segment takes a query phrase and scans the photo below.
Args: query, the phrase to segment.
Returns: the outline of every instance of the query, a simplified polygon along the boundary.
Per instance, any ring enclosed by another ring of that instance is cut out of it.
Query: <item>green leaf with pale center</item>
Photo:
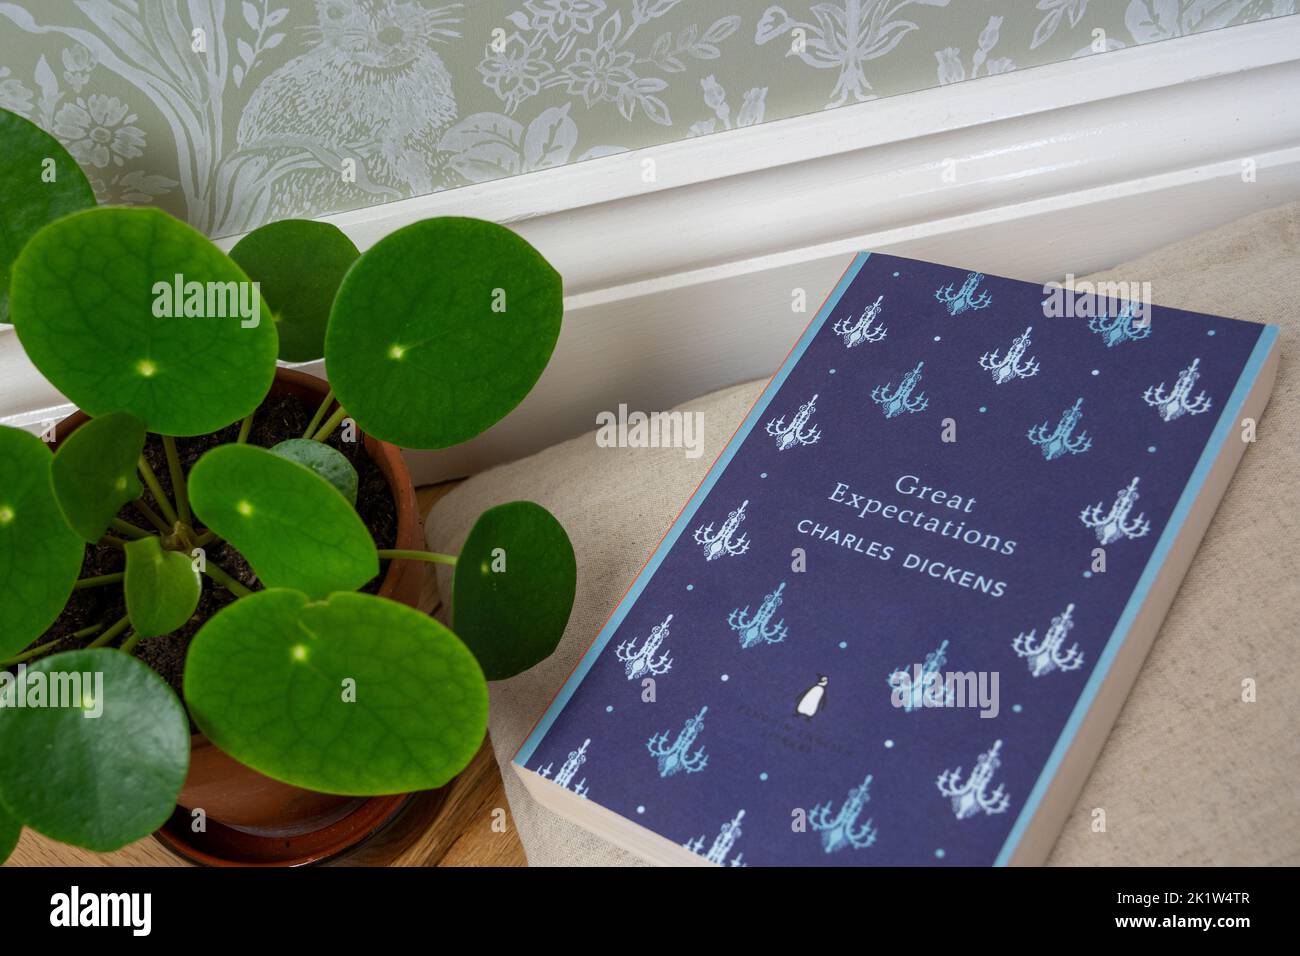
[[[94,543],[102,537],[110,522],[124,504],[140,496],[142,488],[136,472],[137,464],[145,443],[146,432],[143,423],[128,413],[114,412],[87,421],[60,442],[52,466],[53,487],[60,507],[69,525],[87,542]]]
[[[378,555],[371,534],[350,504],[324,479],[307,468],[261,447],[233,443],[210,450],[194,465],[189,478],[190,503],[198,518],[242,553],[266,588],[295,588],[320,599],[335,591],[352,591],[378,575]]]
[[[355,469],[345,455],[333,447],[312,439],[296,438],[283,441],[270,448],[273,453],[307,467],[335,487],[349,503],[355,505],[357,497],[359,479]]]
[[[143,637],[155,637],[177,630],[188,621],[196,609],[201,593],[201,581],[188,555],[163,549],[159,537],[151,536],[126,543],[126,566],[124,584],[126,605],[132,628]]]
[[[532,502],[518,500],[485,511],[472,528],[457,560],[453,582],[453,624],[457,633],[473,651],[489,680],[506,679],[531,667],[551,654],[562,636],[572,608],[576,587],[576,559],[566,532],[548,510]]]
[[[26,694],[27,707],[0,706],[0,805],[26,826],[56,840],[102,852],[113,851],[156,830],[169,818],[189,767],[190,727],[183,707],[171,689],[147,665],[117,650],[103,648],[60,653],[27,666],[24,691],[17,679],[0,677],[0,692],[11,695]],[[44,703],[35,707],[34,695],[43,687]]]
[[[230,256],[252,279],[260,283],[262,295],[273,312],[279,335],[279,358],[291,362],[309,362],[323,357],[326,328],[335,295],[345,273],[359,255],[357,248],[337,226],[321,222],[289,219],[266,224],[248,234],[231,249]]]
[[[156,209],[103,207],[76,213],[45,226],[29,241],[14,264],[11,291],[11,318],[28,357],[54,386],[90,415],[128,410],[152,432],[186,437],[215,431],[255,410],[268,392],[274,375],[278,344],[273,321],[240,268],[198,231]]]
[[[56,500],[51,479],[53,456],[43,441],[24,431],[0,425],[0,658],[9,656],[27,646],[57,618],[71,594],[83,560],[84,544],[64,519]]]
[[[559,333],[563,308],[561,277],[527,241],[502,226],[475,219],[446,217],[421,221],[391,233],[364,253],[345,276],[331,314],[325,343],[326,365],[338,400],[364,431],[407,448],[442,448],[470,439],[501,419],[526,396],[548,363]]]
[[[12,817],[0,805],[0,864],[4,863],[13,852],[21,836],[22,825]]]
[[[255,593],[224,608],[200,630],[189,650],[184,677],[184,694],[196,723],[218,747],[250,767],[281,781],[321,792],[354,795],[391,794],[442,786],[468,764],[484,738],[488,703],[486,682],[474,657],[453,633],[421,612],[389,600],[366,594],[338,593],[322,603],[294,590],[274,589]]]
[[[44,225],[64,215],[95,206],[95,198],[88,180],[73,158],[57,140],[31,122],[9,111],[0,110],[0,217],[0,322],[9,322],[9,284],[11,267],[25,243]]]

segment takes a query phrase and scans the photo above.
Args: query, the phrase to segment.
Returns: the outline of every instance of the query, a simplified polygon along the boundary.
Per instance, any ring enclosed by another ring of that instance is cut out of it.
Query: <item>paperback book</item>
[[[1267,401],[1277,363],[1278,328],[1150,305],[1140,298],[1042,285],[880,254],[856,256],[514,759],[517,771],[538,801],[650,861],[666,864],[963,866],[1040,863],[1045,860],[1114,721]]]

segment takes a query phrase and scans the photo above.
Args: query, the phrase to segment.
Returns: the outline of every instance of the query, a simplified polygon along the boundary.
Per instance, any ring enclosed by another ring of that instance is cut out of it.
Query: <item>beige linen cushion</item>
[[[1300,203],[1258,214],[1173,245],[1094,278],[1152,282],[1152,301],[1164,305],[1282,324],[1281,364],[1271,404],[1191,567],[1148,659],[1048,862],[1055,865],[1247,865],[1300,863],[1300,665],[1296,652],[1300,623],[1300,379],[1294,359],[1300,296]],[[635,865],[638,859],[554,815],[529,798],[509,765],[513,754],[588,646],[761,390],[763,381],[728,388],[681,407],[704,413],[705,454],[692,460],[679,449],[599,449],[592,433],[467,480],[436,505],[427,523],[430,547],[456,552],[478,514],[499,502],[530,498],[551,510],[568,531],[578,558],[577,596],[568,628],[555,655],[522,675],[491,685],[490,732],[519,834],[531,865]],[[1257,703],[1242,702],[1243,679],[1257,682]],[[1105,833],[1091,829],[1097,808],[1105,810]],[[439,585],[448,594],[449,578],[441,568]]]

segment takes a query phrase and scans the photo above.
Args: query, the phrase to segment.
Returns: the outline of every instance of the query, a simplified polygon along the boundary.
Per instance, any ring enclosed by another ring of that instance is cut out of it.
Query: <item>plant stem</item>
[[[141,475],[154,498],[163,516],[170,524],[174,525],[178,519],[176,513],[167,497],[163,492],[157,478],[145,457],[142,454],[137,465]]]
[[[162,534],[172,534],[173,528],[167,525],[163,518],[146,503],[142,497],[135,500],[133,504]]]
[[[236,441],[237,444],[246,443],[251,429],[255,412],[249,414],[242,420]]]
[[[237,597],[245,597],[253,592],[228,574],[218,566],[209,562],[206,566],[204,573],[208,575],[211,579]]]
[[[180,460],[174,437],[163,435],[162,440],[176,500],[177,514],[181,522],[187,525],[191,523],[191,516],[185,477]]]
[[[113,535],[105,534],[97,543],[98,546],[102,546],[111,547],[124,550],[127,542],[124,540]]]
[[[124,572],[119,572],[102,575],[82,578],[77,581],[74,586],[74,590],[78,590],[91,587],[110,584],[124,580]]]
[[[305,438],[311,438],[316,430],[321,424],[327,411],[334,399],[334,393],[332,389],[329,389],[313,415],[302,437]]]
[[[402,559],[421,560],[429,562],[455,566],[458,557],[441,553],[399,549],[381,549],[377,552],[380,559]]]
[[[49,650],[61,642],[63,638],[56,639],[6,659],[0,661],[0,669],[6,668],[24,662],[40,655]]]
[[[89,644],[86,649],[91,649],[101,647],[109,643],[127,629],[129,622],[129,616],[125,615]]]
[[[120,645],[119,650],[124,653],[130,654],[142,638],[142,634],[133,631],[131,635]]]
[[[138,539],[149,537],[153,534],[129,522],[118,518],[113,518],[110,523],[110,527],[129,538]]]
[[[0,661],[0,668],[6,668],[32,659],[39,656],[65,640],[70,639],[74,640],[88,636],[103,627],[102,622],[80,630],[69,635],[65,635],[6,659]]]
[[[338,426],[346,416],[346,411],[341,405],[312,436],[314,440],[323,442]]]
[[[58,638],[4,660],[0,660],[0,668],[6,668],[24,662],[40,655],[49,650],[61,642],[64,638]]]

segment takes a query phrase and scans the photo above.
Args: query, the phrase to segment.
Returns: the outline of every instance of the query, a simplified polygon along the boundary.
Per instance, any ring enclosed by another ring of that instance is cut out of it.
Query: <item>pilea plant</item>
[[[30,432],[0,426],[0,861],[12,850],[22,826],[95,851],[116,849],[160,827],[172,812],[190,761],[190,720],[224,752],[275,780],[326,793],[365,796],[439,787],[467,765],[486,733],[487,680],[514,675],[550,654],[565,627],[574,596],[575,560],[565,532],[547,510],[526,501],[503,504],[481,515],[459,556],[380,548],[357,511],[358,473],[351,460],[326,440],[375,438],[408,447],[441,448],[469,439],[499,420],[527,394],[547,364],[558,335],[562,311],[560,277],[532,247],[508,229],[474,219],[446,218],[417,222],[379,241],[363,255],[334,226],[304,221],[275,222],[248,235],[227,255],[199,233],[157,209],[95,207],[85,178],[57,141],[13,114],[0,114],[0,302],[30,360],[90,418],[57,441],[57,451]],[[322,358],[332,387],[301,435],[261,448],[250,437],[281,360]],[[413,608],[366,592],[386,560],[453,564],[452,630]],[[136,655],[190,623],[207,588],[235,596],[198,628],[184,660],[183,699]],[[121,587],[126,613],[70,631],[65,610],[77,591]],[[241,557],[257,577],[252,588],[211,556],[218,550]],[[121,572],[84,574],[105,548],[120,553]],[[183,463],[198,440],[205,449],[187,470]]]

